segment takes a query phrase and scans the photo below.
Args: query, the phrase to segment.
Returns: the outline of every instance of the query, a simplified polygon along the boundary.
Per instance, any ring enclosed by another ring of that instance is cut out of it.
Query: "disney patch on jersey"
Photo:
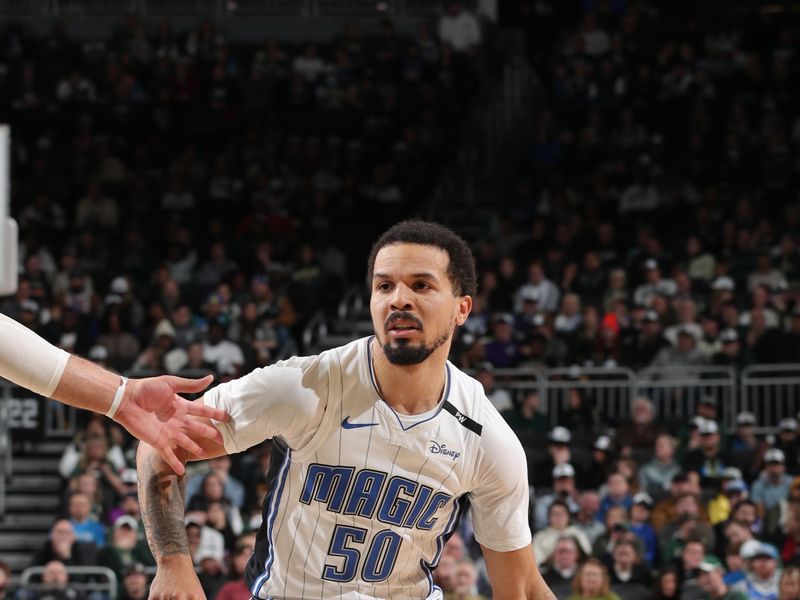
[[[426,455],[440,459],[456,461],[462,456],[462,452],[441,440],[433,440],[433,439],[428,442],[426,449]]]

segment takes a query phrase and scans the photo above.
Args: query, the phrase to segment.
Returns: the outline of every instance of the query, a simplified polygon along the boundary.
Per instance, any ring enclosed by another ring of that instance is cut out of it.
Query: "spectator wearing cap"
[[[700,588],[706,595],[709,600],[748,600],[748,596],[743,592],[739,590],[731,590],[724,580],[724,574],[725,570],[721,562],[714,555],[707,555],[699,565],[698,584]]]
[[[133,517],[126,514],[116,519],[112,528],[110,542],[99,551],[97,559],[99,565],[107,567],[114,571],[118,578],[118,582],[121,586],[126,570],[131,567],[140,564],[155,566],[155,561],[146,543],[138,538],[139,522]]]
[[[788,417],[780,420],[778,426],[778,435],[775,441],[775,447],[781,450],[784,454],[785,458],[786,472],[792,475],[797,475],[800,468],[800,436],[798,436],[798,421],[794,418]]]
[[[525,394],[518,407],[512,408],[503,412],[502,415],[511,428],[520,436],[526,433],[543,433],[548,431],[550,427],[550,419],[540,410],[541,406],[540,396],[538,390],[532,390]]]
[[[779,510],[781,501],[788,496],[793,477],[786,473],[785,457],[784,452],[777,448],[771,448],[764,455],[764,467],[760,476],[752,485],[751,498],[758,508],[759,516],[765,521],[765,529],[772,533],[777,526],[777,511]]]
[[[583,554],[575,538],[569,535],[562,535],[557,539],[553,553],[543,573],[543,578],[557,598],[568,595]]]
[[[520,295],[522,301],[521,305],[521,309],[514,314],[515,323],[514,324],[515,331],[522,336],[527,337],[535,331],[537,327],[541,327],[545,323],[545,318],[539,308],[539,296],[537,291],[527,287]]]
[[[650,365],[661,351],[669,347],[669,342],[664,338],[658,313],[652,309],[648,309],[643,316],[641,330],[630,332],[622,339],[622,361],[624,365],[637,369]]]
[[[628,455],[634,451],[648,451],[653,448],[656,440],[663,430],[663,425],[657,422],[652,401],[645,396],[639,396],[632,402],[629,418],[621,422],[615,435],[615,441],[623,455]]]
[[[569,463],[559,463],[552,468],[552,492],[543,495],[535,499],[534,520],[536,529],[542,529],[547,527],[549,506],[555,501],[560,500],[566,503],[571,515],[577,514],[579,510],[577,489],[575,484],[576,474],[574,467]]]
[[[118,596],[119,600],[147,600],[149,593],[149,579],[143,564],[135,563],[126,567],[122,574],[120,595]]]
[[[752,545],[742,545],[742,555],[746,562],[746,568],[747,574],[745,579],[732,586],[732,590],[743,592],[749,599],[758,599],[777,600],[781,573],[778,567],[778,552],[774,546],[762,542],[758,542]]]
[[[750,361],[750,357],[748,351],[742,344],[736,329],[732,328],[726,328],[720,332],[719,338],[720,346],[720,350],[711,357],[711,364],[719,366],[729,366],[740,370],[746,367]]]
[[[508,391],[496,385],[495,373],[493,365],[489,361],[485,361],[478,364],[476,368],[476,378],[481,384],[486,396],[498,412],[502,412],[513,408],[513,404],[511,396]]]
[[[605,484],[613,466],[614,456],[611,439],[608,435],[602,435],[597,437],[592,446],[592,452],[591,459],[585,469],[581,483],[583,488],[590,489],[597,489]]]
[[[633,301],[638,304],[649,305],[655,295],[660,295],[671,297],[677,292],[677,286],[673,280],[662,278],[661,270],[658,262],[654,259],[650,258],[645,260],[643,264],[644,277],[645,281],[635,289],[633,296]]]
[[[640,539],[644,548],[644,558],[648,566],[653,566],[657,564],[656,562],[658,553],[658,537],[650,522],[651,513],[654,507],[654,503],[652,497],[645,492],[639,492],[634,495],[630,513],[631,517],[630,529]]]
[[[763,441],[757,437],[755,432],[757,423],[755,415],[751,412],[747,411],[742,411],[736,417],[736,432],[729,438],[728,447],[732,452],[743,454],[755,453],[760,446],[763,445]]]
[[[584,533],[578,528],[570,524],[572,512],[564,500],[558,499],[550,503],[547,513],[547,527],[537,531],[532,540],[532,545],[538,565],[542,565],[551,558],[559,538],[565,536],[573,537],[585,555],[591,554],[591,543]]]
[[[564,463],[571,463],[571,455],[570,444],[572,440],[571,432],[566,428],[562,426],[556,426],[549,431],[547,437],[547,455],[533,465],[532,482],[537,488],[552,488],[554,482],[552,476],[553,469],[556,465]]]
[[[748,497],[748,486],[740,477],[734,478],[725,478],[725,472],[732,468],[730,467],[723,471],[723,476],[720,481],[720,489],[718,494],[708,502],[707,509],[710,523],[715,526],[723,523],[729,518],[732,511],[740,501]]]
[[[514,335],[514,317],[509,313],[498,313],[492,317],[492,337],[484,343],[484,355],[487,361],[497,368],[512,368],[517,366],[522,358],[522,349],[521,345]]]
[[[701,539],[694,537],[689,537],[672,562],[677,566],[679,578],[680,598],[697,599],[701,597],[701,592],[697,578],[699,571],[699,566],[702,562],[707,554],[707,547]]]
[[[529,264],[527,274],[527,281],[517,291],[515,295],[515,312],[520,312],[523,300],[523,294],[532,291],[538,294],[539,301],[539,310],[543,312],[552,314],[556,312],[559,306],[560,300],[560,292],[556,284],[547,278],[545,273],[543,264],[539,261],[534,261]]]
[[[700,474],[702,487],[716,488],[723,471],[731,462],[727,451],[722,449],[718,423],[715,420],[703,419],[699,424],[700,447],[690,451],[686,454],[683,464],[686,469]]]
[[[680,473],[682,469],[680,465],[675,459],[675,454],[677,442],[672,436],[666,433],[661,433],[655,440],[653,448],[654,455],[652,459],[640,467],[638,472],[639,482],[639,489],[654,495],[663,495],[664,491],[669,489],[674,476]]]

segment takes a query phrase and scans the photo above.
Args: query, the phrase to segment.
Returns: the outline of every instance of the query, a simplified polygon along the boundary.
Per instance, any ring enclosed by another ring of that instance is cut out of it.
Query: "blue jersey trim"
[[[290,462],[291,450],[288,448],[278,476],[277,494],[275,493],[269,504],[269,511],[266,517],[267,525],[268,553],[265,563],[264,572],[255,582],[252,591],[254,597],[258,597],[261,588],[265,582],[269,579],[271,566],[274,560],[275,553],[273,541],[274,522],[280,505],[280,501],[284,488]]]
[[[437,538],[437,551],[433,560],[429,563],[422,559],[420,561],[421,566],[424,570],[429,583],[429,597],[433,592],[434,588],[437,587],[433,582],[432,571],[435,570],[441,557],[445,545],[454,532],[468,503],[466,495],[462,495],[455,500],[452,514],[445,529]]]

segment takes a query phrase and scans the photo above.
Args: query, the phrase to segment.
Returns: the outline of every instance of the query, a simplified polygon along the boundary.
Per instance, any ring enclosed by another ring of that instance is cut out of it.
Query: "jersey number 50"
[[[340,583],[350,582],[355,578],[361,561],[361,551],[350,544],[355,544],[363,548],[367,533],[366,529],[351,526],[337,525],[334,530],[328,552],[329,556],[344,558],[341,568],[325,563],[322,579]],[[374,583],[384,581],[391,574],[396,562],[402,540],[401,536],[391,530],[385,529],[375,534],[366,553],[366,557],[361,568],[361,577],[365,582]]]

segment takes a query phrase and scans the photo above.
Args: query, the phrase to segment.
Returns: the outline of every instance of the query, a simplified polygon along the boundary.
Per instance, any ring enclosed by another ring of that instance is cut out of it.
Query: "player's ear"
[[[458,302],[456,318],[456,325],[459,326],[463,325],[470,313],[472,309],[473,302],[472,297],[468,295],[458,297]]]

